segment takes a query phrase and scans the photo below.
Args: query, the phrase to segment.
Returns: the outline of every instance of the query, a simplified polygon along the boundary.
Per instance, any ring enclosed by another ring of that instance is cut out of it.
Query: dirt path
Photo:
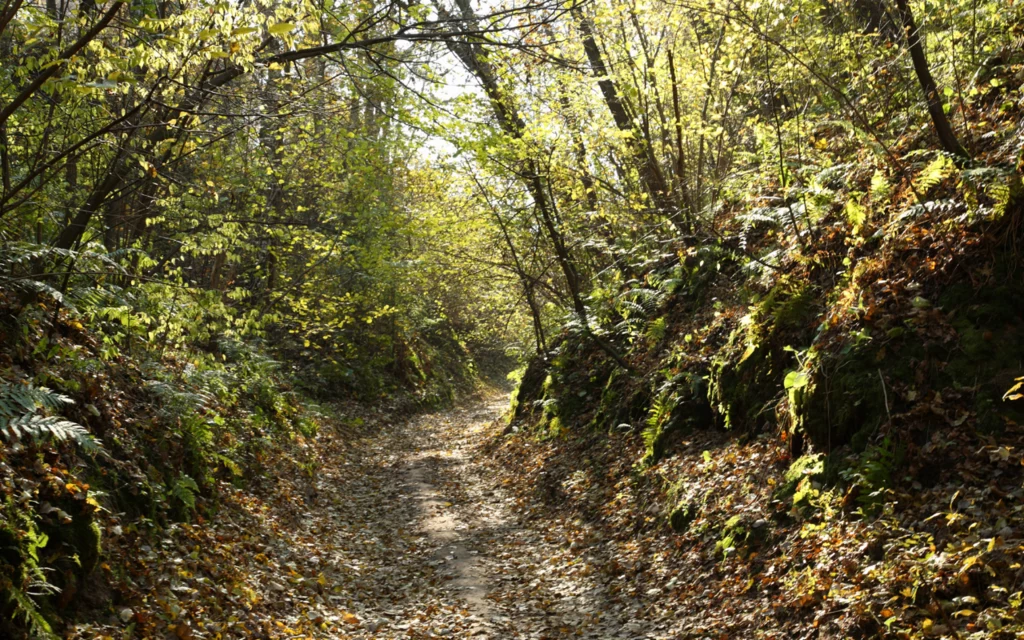
[[[471,404],[453,411],[421,416],[409,423],[392,426],[359,444],[365,456],[358,462],[360,477],[351,476],[348,463],[332,468],[326,459],[318,484],[319,499],[335,505],[359,505],[335,513],[357,537],[338,546],[348,565],[361,567],[363,589],[348,591],[343,599],[353,622],[341,638],[583,638],[626,639],[659,637],[638,620],[641,613],[608,598],[609,586],[599,581],[585,549],[564,538],[555,527],[537,531],[516,515],[523,512],[480,458],[478,450],[506,403],[504,397]]]
[[[494,422],[507,404],[504,396],[469,403],[460,408],[400,421],[394,411],[361,409],[347,427],[322,432],[315,441],[298,441],[246,487],[222,483],[220,509],[215,519],[171,524],[157,541],[136,537],[129,570],[130,588],[115,605],[68,630],[67,638],[157,637],[184,640],[238,638],[267,640],[308,638],[401,639],[460,638],[527,639],[585,638],[615,640],[675,638],[680,636],[652,629],[650,610],[627,595],[619,578],[600,571],[601,541],[581,537],[579,524],[535,516],[544,512],[539,505],[513,495],[511,474],[500,474],[483,448],[501,428]]]

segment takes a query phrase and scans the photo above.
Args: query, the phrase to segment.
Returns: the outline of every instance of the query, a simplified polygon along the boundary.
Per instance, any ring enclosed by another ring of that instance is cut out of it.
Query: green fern
[[[973,212],[986,212],[996,219],[1002,217],[1006,212],[1015,192],[1020,190],[1021,183],[1019,178],[1014,171],[1001,167],[980,167],[963,171],[961,185],[964,195]],[[981,207],[980,196],[987,197],[991,202],[991,207],[987,208]]]
[[[147,390],[156,397],[173,413],[181,413],[193,411],[200,412],[205,411],[216,401],[211,395],[198,390],[190,391],[180,389],[170,383],[158,380],[148,380],[143,384]]]
[[[240,465],[233,459],[221,453],[213,453],[212,458],[218,462],[231,472],[234,476],[239,477],[243,476],[243,471]]]
[[[57,412],[69,405],[74,404],[73,400],[67,396],[55,392],[45,387],[34,387],[29,385],[9,384],[0,384],[0,418],[13,419],[41,409]]]
[[[5,592],[7,600],[14,610],[13,619],[23,618],[31,637],[48,640],[58,638],[37,605],[28,594],[9,582],[0,586],[4,587],[1,591]]]
[[[130,253],[141,253],[136,249],[118,250],[114,252],[107,252],[102,244],[93,242],[86,245],[83,249],[77,250],[65,249],[32,243],[12,243],[4,246],[3,255],[0,259],[0,264],[8,268],[18,265],[28,265],[47,258],[63,258],[73,260],[87,267],[106,266],[116,272],[124,274],[126,270],[116,261]]]
[[[199,492],[199,488],[195,480],[186,474],[183,474],[174,481],[170,491],[171,495],[177,499],[190,510],[194,510],[196,503],[196,497]]]
[[[677,399],[673,394],[663,393],[658,396],[654,401],[649,411],[644,430],[641,435],[648,453],[652,452],[664,425],[669,418],[676,407],[677,403]]]
[[[934,160],[924,167],[915,180],[915,184],[916,188],[923,192],[927,192],[952,175],[956,170],[956,166],[951,158],[945,154],[938,154]]]
[[[112,284],[96,285],[90,280],[90,285],[77,287],[72,283],[67,294],[48,283],[35,278],[33,266],[48,259],[61,259],[72,265],[72,270],[82,272],[106,272],[118,275],[127,275],[128,271],[118,262],[130,254],[142,254],[136,261],[139,265],[152,263],[145,254],[137,249],[126,249],[107,253],[101,243],[91,243],[81,250],[62,249],[33,243],[7,243],[0,244],[0,286],[18,291],[45,296],[70,309],[76,309],[76,303],[86,307],[96,307],[104,300],[108,306],[113,299],[120,307],[128,304],[120,288]]]
[[[46,296],[52,299],[58,303],[64,304],[64,296],[59,290],[44,282],[32,279],[22,278],[14,278],[0,277],[0,285],[24,293],[36,294]]]
[[[773,207],[757,207],[748,211],[742,212],[737,215],[737,220],[743,224],[743,235],[745,235],[754,227],[758,225],[767,225],[773,227],[779,226],[783,220],[782,213],[784,209]]]
[[[660,342],[666,335],[668,326],[666,318],[664,316],[656,319],[649,323],[647,330],[647,338],[649,342],[656,344]]]
[[[85,428],[78,424],[57,416],[25,415],[10,421],[3,427],[5,434],[10,439],[16,439],[24,437],[31,437],[37,440],[50,439],[58,441],[73,441],[86,452],[95,454],[102,450],[98,440],[91,435]]]
[[[56,413],[74,402],[69,397],[55,392],[45,387],[0,383],[0,433],[7,441],[30,437],[37,440],[51,439],[62,442],[71,440],[84,451],[93,454],[102,453],[101,442],[94,437],[81,425],[61,417],[40,415],[39,410]]]
[[[870,187],[870,195],[872,202],[876,204],[886,202],[891,194],[891,186],[887,177],[881,170],[876,169],[872,177]]]

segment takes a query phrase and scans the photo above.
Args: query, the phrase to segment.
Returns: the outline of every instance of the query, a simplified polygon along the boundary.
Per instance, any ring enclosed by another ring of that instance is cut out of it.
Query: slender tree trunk
[[[2,188],[2,196],[5,200],[11,189],[11,166],[8,148],[9,146],[6,123],[0,125],[0,177],[0,188]]]
[[[513,267],[524,289],[524,295],[531,313],[535,336],[537,343],[538,353],[546,354],[547,350],[542,318],[536,299],[534,282],[527,272],[525,267],[520,259],[514,243],[505,223],[497,209],[488,202],[489,208],[498,224],[513,261]],[[483,186],[478,183],[482,193],[486,196]]]
[[[676,157],[675,169],[677,182],[680,192],[680,198],[683,203],[689,218],[693,217],[699,205],[693,201],[689,192],[688,177],[686,171],[686,165],[685,150],[683,140],[683,129],[678,82],[673,52],[670,48],[668,54],[669,69],[672,86],[672,94]]]
[[[598,208],[597,187],[596,182],[587,165],[587,149],[579,130],[578,123],[572,113],[570,103],[563,86],[559,84],[560,102],[571,136],[574,154],[579,168],[581,185],[584,190],[584,199],[588,211],[597,213]],[[615,239],[608,228],[598,222],[596,231],[601,237],[619,269],[630,277],[636,276],[629,264],[625,262],[619,264],[619,259],[614,257],[618,250],[615,243]]]
[[[540,173],[534,160],[527,157],[523,162],[523,168],[519,171],[520,177],[533,199],[540,221],[548,234],[572,300],[574,309],[582,318],[586,318],[586,309],[582,300],[580,278],[563,237],[554,220],[552,207]],[[514,139],[521,139],[526,125],[511,100],[504,93],[498,83],[496,73],[486,58],[486,52],[480,45],[463,41],[448,41],[448,47],[480,81],[502,130]],[[457,0],[464,21],[472,23],[476,18],[466,0]],[[450,14],[440,5],[436,5],[442,18],[451,19]]]
[[[59,249],[71,249],[82,236],[94,214],[102,207],[112,193],[116,191],[122,184],[122,175],[126,159],[129,154],[127,150],[122,148],[112,161],[102,182],[95,186],[89,196],[69,223],[62,231],[53,245]],[[127,145],[127,141],[123,144]]]
[[[541,173],[534,158],[526,158],[518,174],[532,197],[538,220],[547,233],[570,295],[574,311],[587,335],[621,367],[630,372],[635,372],[613,346],[590,329],[588,313],[582,295],[582,282],[569,249],[555,219],[555,208],[548,195]],[[486,50],[479,44],[463,41],[449,40],[446,45],[480,81],[502,130],[513,139],[522,139],[525,128],[525,123],[514,104],[502,90],[497,80],[497,75],[487,59]],[[464,23],[475,24],[475,16],[467,0],[456,0]],[[451,15],[441,4],[435,4],[440,16],[450,21]]]
[[[583,47],[593,74],[597,78],[599,87],[613,119],[620,130],[632,134],[631,141],[633,160],[642,183],[656,209],[669,218],[681,233],[687,233],[688,229],[680,217],[679,208],[673,199],[665,177],[658,163],[647,137],[636,123],[620,93],[614,80],[610,75],[595,37],[593,22],[578,8],[574,8],[572,12],[579,30],[583,37]]]
[[[0,35],[2,35],[6,29],[6,28],[21,7],[23,0],[14,0],[14,2],[10,3],[6,11],[0,14]]]
[[[920,31],[916,24],[912,11],[907,0],[895,0],[911,57],[915,73],[925,95],[928,110],[941,145],[947,152],[966,158],[971,156],[958,139],[944,110],[944,102],[930,69],[920,37]]]

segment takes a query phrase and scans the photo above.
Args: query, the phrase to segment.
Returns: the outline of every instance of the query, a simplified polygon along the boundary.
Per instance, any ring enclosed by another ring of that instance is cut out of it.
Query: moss
[[[103,553],[101,528],[91,514],[80,514],[73,516],[71,523],[67,524],[45,526],[44,531],[49,537],[49,541],[46,547],[49,554],[51,549],[63,553],[66,558],[77,555],[78,561],[78,566],[75,572],[81,577],[87,576],[95,569]]]
[[[619,386],[617,382],[620,375],[620,369],[615,368],[610,373],[602,390],[598,406],[590,422],[590,428],[614,428],[618,423],[617,418],[621,411]]]
[[[540,399],[544,393],[543,389],[547,376],[548,363],[541,357],[535,357],[529,362],[520,379],[515,391],[512,395],[510,414],[510,424],[528,422],[534,410],[534,401]]]
[[[685,501],[678,504],[671,512],[669,516],[669,522],[671,529],[677,533],[684,533],[690,526],[695,519],[698,511],[697,505]]]
[[[82,568],[83,575],[89,575],[96,567],[103,553],[102,538],[102,533],[99,525],[94,519],[90,518],[74,522],[75,532],[74,545],[78,552]]]
[[[978,427],[985,431],[997,431],[1003,427],[1005,419],[1024,422],[1024,410],[1002,400],[1002,396],[1024,369],[1024,292],[1019,271],[1019,258],[1011,251],[993,261],[991,284],[979,288],[967,281],[948,286],[939,298],[940,308],[952,318],[951,324],[957,335],[957,345],[943,357],[944,364],[939,382],[946,386],[970,391]]]
[[[783,476],[783,481],[775,491],[773,497],[777,500],[786,500],[795,494],[800,483],[805,479],[812,481],[821,478],[825,470],[826,460],[822,454],[808,454],[795,459]]]
[[[995,287],[992,292],[978,293],[965,305],[962,287],[953,287],[940,299],[956,306],[941,309],[952,318],[951,325],[957,338],[951,347],[934,342],[926,349],[920,336],[912,332],[889,331],[882,347],[869,343],[821,359],[794,407],[794,426],[809,436],[816,445],[827,450],[849,442],[856,452],[864,449],[872,432],[899,408],[899,399],[882,387],[896,381],[913,381],[920,398],[929,390],[956,389],[969,399],[979,428],[987,432],[1001,428],[1005,418],[1019,420],[1024,417],[1019,410],[1000,399],[1024,364],[1024,338],[1021,334],[1024,321],[1017,309],[1024,308],[1024,300],[1010,289]]]
[[[920,399],[926,397],[929,391],[957,390],[970,403],[975,423],[980,430],[990,432],[1001,429],[1006,420],[1024,421],[1024,411],[1001,399],[1024,365],[1024,318],[1019,310],[1024,309],[1024,296],[1016,286],[995,286],[978,290],[960,282],[951,286],[939,298],[939,307],[957,336],[954,342],[936,340],[927,336],[936,320],[928,318],[907,320],[906,327],[893,327],[881,337],[823,355],[809,374],[809,384],[794,395],[791,408],[794,429],[804,434],[820,450],[828,451],[848,443],[855,452],[863,451],[878,427],[894,415],[906,410],[908,405],[891,390],[894,383],[911,383]]]
[[[862,349],[845,354],[833,354],[823,358],[809,375],[809,383],[792,397],[793,430],[805,434],[818,450],[829,451],[860,436],[864,441],[886,418],[886,392],[879,374],[880,369],[890,367],[879,362],[874,350]],[[894,359],[903,357],[893,354]],[[855,449],[864,446],[855,444]]]
[[[1003,402],[1001,397],[1024,368],[1024,336],[1021,331],[1024,320],[1016,315],[1024,302],[1008,291],[1003,291],[1004,297],[997,302],[987,295],[984,303],[967,306],[952,324],[958,336],[958,345],[949,355],[942,372],[942,382],[954,388],[969,389],[979,428],[989,432],[1000,430],[1006,417],[1021,423],[1024,413],[1011,403]]]
[[[741,321],[712,363],[709,379],[708,397],[723,426],[729,428],[756,429],[759,425],[759,419],[780,392],[785,369],[793,357],[785,351],[787,346],[806,343],[809,339],[808,331],[816,312],[813,292],[806,286],[782,281]]]
[[[745,323],[732,332],[727,343],[712,363],[709,388],[709,399],[724,427],[732,428],[749,424],[756,417],[767,398],[757,391],[770,387],[768,378],[771,372],[770,351],[757,334],[756,328]]]
[[[527,381],[536,360],[532,362],[527,369],[515,399],[517,415],[514,421],[532,417],[527,411],[527,407],[542,406],[541,414],[535,421],[529,420],[538,431],[551,435],[563,434],[582,424],[593,424],[601,404],[595,405],[598,398],[609,394],[603,401],[610,406],[616,404],[612,382],[614,378],[609,378],[611,367],[608,363],[594,359],[593,345],[579,344],[567,340],[560,346],[561,352],[553,358],[545,369],[537,371],[533,376],[544,381],[537,385],[533,395],[527,395]]]
[[[767,538],[768,534],[767,522],[761,520],[752,523],[742,515],[736,515],[727,520],[720,531],[720,537],[715,549],[727,557],[735,553],[743,558],[748,552],[762,545]]]
[[[791,290],[784,284],[775,288],[764,302],[762,306],[774,316],[774,322],[776,329],[798,329],[815,315],[817,309],[814,299],[814,295],[809,287],[801,285]]]

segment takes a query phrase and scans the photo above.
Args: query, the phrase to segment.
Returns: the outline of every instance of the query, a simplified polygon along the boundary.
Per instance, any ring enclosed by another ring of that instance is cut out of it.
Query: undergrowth
[[[216,518],[224,485],[258,492],[281,459],[288,459],[314,475],[318,464],[305,458],[302,445],[333,420],[332,390],[316,376],[276,360],[262,333],[238,324],[245,321],[211,298],[184,313],[174,287],[151,285],[127,291],[117,283],[128,276],[122,257],[84,250],[64,256],[109,272],[109,279],[97,285],[87,279],[57,283],[0,276],[0,593],[0,631],[8,637],[58,637],[63,626],[96,607],[105,608],[127,594],[124,565],[131,559],[107,552],[105,541],[124,536],[150,538],[177,522]],[[458,391],[471,388],[476,377],[471,360],[454,338],[421,338],[405,359],[413,370],[373,373],[380,380],[367,389],[372,400],[383,394],[407,396],[409,405],[428,406],[452,401]],[[7,246],[0,264],[6,273],[34,260],[55,258],[51,251]],[[453,359],[448,348],[465,356]]]

